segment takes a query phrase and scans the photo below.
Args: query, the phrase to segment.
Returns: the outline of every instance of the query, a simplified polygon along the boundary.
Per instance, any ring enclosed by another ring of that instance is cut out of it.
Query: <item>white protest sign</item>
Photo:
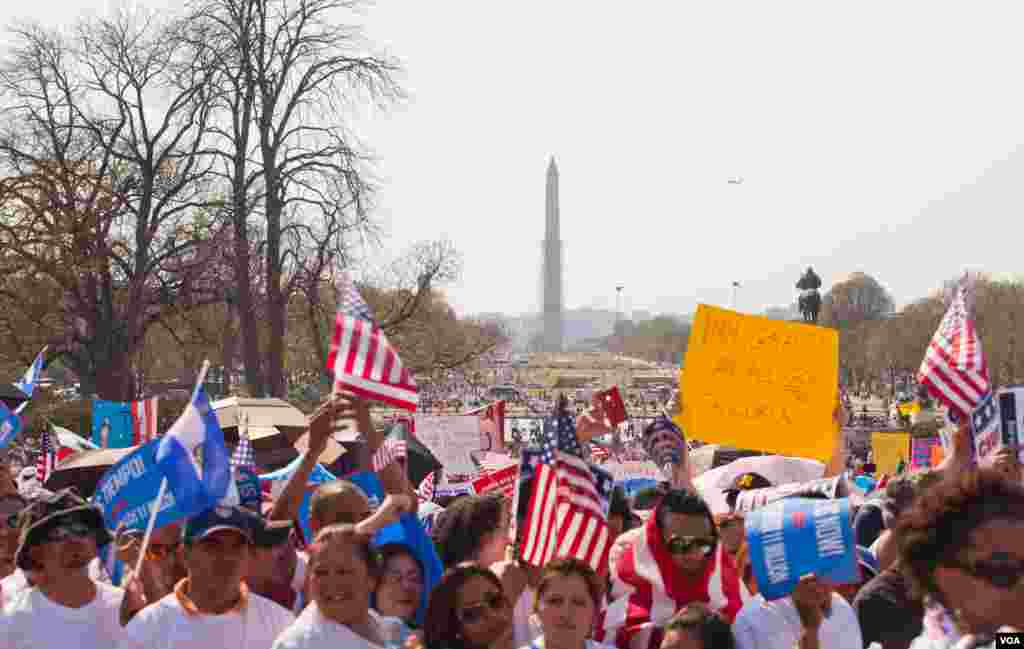
[[[471,475],[477,472],[471,453],[480,451],[480,418],[474,415],[466,416],[415,415],[415,433],[417,438],[430,449],[443,466],[446,474],[458,474]]]

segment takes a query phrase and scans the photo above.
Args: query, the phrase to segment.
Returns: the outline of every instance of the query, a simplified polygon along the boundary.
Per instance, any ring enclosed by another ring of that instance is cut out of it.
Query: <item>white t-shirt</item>
[[[297,619],[274,642],[273,649],[381,649],[400,646],[399,638],[393,632],[397,630],[390,625],[384,624],[382,618],[372,610],[369,611],[371,622],[376,625],[385,645],[374,644],[354,632],[348,627],[327,618],[320,613],[316,602],[311,602]]]
[[[117,643],[123,633],[119,621],[119,610],[123,596],[123,590],[96,581],[97,594],[92,602],[80,608],[70,608],[51,602],[38,588],[25,588],[9,600],[4,609],[4,618],[0,624],[0,647],[7,649],[39,649],[53,647],[76,647],[82,649],[107,649]]]
[[[22,591],[29,587],[27,577],[23,570],[16,568],[12,574],[0,580],[0,606],[6,606],[8,602],[12,601]]]
[[[138,613],[126,627],[119,649],[179,649],[183,647],[196,647],[204,649],[229,649],[237,647],[248,649],[269,649],[277,636],[294,621],[294,616],[286,609],[272,601],[250,592],[244,611],[235,611],[220,615],[190,614],[185,611],[176,595],[172,592]]]
[[[734,621],[733,627],[736,649],[793,649],[800,637],[802,626],[797,610],[790,597],[767,602],[759,593],[755,598],[746,602]],[[840,595],[833,593],[830,616],[824,619],[819,630],[820,647],[831,649],[863,649],[861,630],[854,610]]]
[[[518,647],[529,644],[542,636],[543,630],[534,618],[533,614],[536,592],[532,587],[526,587],[521,594],[516,603],[513,612],[513,634],[514,646]]]

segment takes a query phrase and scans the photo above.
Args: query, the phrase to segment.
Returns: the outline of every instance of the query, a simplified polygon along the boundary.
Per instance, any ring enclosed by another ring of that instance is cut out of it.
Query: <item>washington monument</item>
[[[545,221],[546,225],[545,238],[542,245],[542,289],[543,319],[542,347],[545,352],[563,352],[563,290],[562,243],[560,237],[560,223],[558,187],[559,181],[558,170],[553,156],[547,170],[546,186]]]

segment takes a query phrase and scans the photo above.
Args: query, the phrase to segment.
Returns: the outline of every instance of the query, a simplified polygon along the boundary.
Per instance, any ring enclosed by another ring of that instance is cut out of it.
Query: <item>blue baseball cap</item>
[[[256,516],[237,507],[227,506],[216,506],[188,520],[184,529],[183,537],[186,544],[190,544],[202,539],[217,531],[226,530],[236,531],[243,535],[247,542],[252,543],[256,520]]]

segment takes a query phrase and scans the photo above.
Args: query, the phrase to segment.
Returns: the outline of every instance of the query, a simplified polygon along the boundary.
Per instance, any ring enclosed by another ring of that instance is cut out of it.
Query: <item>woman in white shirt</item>
[[[543,567],[537,589],[535,610],[544,634],[523,649],[601,649],[609,646],[588,639],[593,631],[603,592],[600,580],[589,565],[577,559],[567,558],[554,560]]]
[[[339,524],[331,525],[319,531],[309,549],[309,588],[312,601],[298,618],[275,641],[272,649],[333,649],[337,647],[375,649],[386,647],[397,647],[400,633],[395,624],[387,624],[370,607],[370,597],[380,577],[380,568],[377,555],[370,547],[370,540],[378,526],[372,517],[357,525]]]

